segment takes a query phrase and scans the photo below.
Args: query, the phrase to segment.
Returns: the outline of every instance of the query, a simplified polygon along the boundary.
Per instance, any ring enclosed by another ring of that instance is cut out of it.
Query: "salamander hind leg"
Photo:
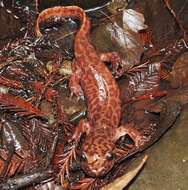
[[[82,98],[82,99],[84,98],[84,94],[82,89],[80,85],[81,75],[82,73],[80,68],[76,62],[75,60],[72,66],[72,72],[73,72],[69,80],[69,87],[71,92],[71,96],[75,95],[78,98]]]
[[[136,147],[139,147],[144,145],[148,140],[148,138],[142,134],[135,128],[133,123],[128,124],[124,125],[123,125],[119,127],[116,129],[116,133],[115,140],[117,140],[122,136],[127,135],[131,136],[130,137],[134,142]]]
[[[114,77],[118,77],[122,75],[122,60],[117,52],[110,52],[106,53],[101,53],[100,56],[100,60],[103,62],[111,63],[112,64],[113,74],[116,76]]]

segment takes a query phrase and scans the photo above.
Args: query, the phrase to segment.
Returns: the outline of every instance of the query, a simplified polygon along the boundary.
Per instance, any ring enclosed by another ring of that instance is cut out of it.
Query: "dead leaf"
[[[147,25],[144,24],[145,20],[143,15],[131,9],[124,9],[123,12],[123,17],[122,19],[123,23],[123,27],[119,26],[116,22],[107,24],[106,27],[107,32],[110,33],[111,39],[113,44],[115,45],[122,56],[122,63],[121,65],[123,69],[122,75],[128,68],[134,67],[133,66],[138,64],[140,61],[141,56],[144,50],[139,34],[139,30],[143,30],[147,28]]]
[[[147,154],[142,160],[138,166],[134,169],[131,171],[127,173],[121,177],[118,178],[111,183],[102,188],[101,190],[121,190],[128,185],[133,178],[137,175],[142,168],[146,162],[148,158]]]
[[[138,64],[140,61],[141,54],[143,53],[144,49],[142,46],[141,42],[140,44],[139,34],[131,32],[132,31],[126,31],[115,23],[113,24],[109,24],[106,26],[106,30],[109,32],[111,37],[112,43],[118,50],[122,56],[122,61],[121,65],[124,71]]]
[[[171,87],[174,88],[183,87],[187,85],[188,85],[188,66],[187,68],[188,60],[188,52],[187,52],[183,54],[176,60],[176,61],[174,65],[170,74],[169,78],[168,78],[171,84]]]
[[[123,12],[123,27],[125,31],[130,30],[136,33],[137,33],[141,30],[143,30],[147,28],[147,25],[143,24],[145,23],[145,20],[144,15],[132,9],[124,9]]]
[[[160,63],[157,62],[157,63],[148,64],[144,70],[144,68],[140,71],[133,73],[133,76],[130,76],[129,83],[127,89],[128,94],[129,92],[129,97],[138,96],[149,93],[155,91],[156,91],[159,89],[160,81],[160,77],[159,75],[161,66]]]

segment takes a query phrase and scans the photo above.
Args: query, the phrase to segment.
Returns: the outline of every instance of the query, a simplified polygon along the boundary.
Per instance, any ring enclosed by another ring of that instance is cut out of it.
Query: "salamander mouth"
[[[82,164],[82,168],[86,174],[90,176],[90,177],[94,177],[94,178],[98,177],[102,177],[108,173],[112,168],[114,164],[113,160],[112,162],[109,162],[111,163],[105,165],[104,167],[104,165],[100,167],[93,167],[88,165],[88,163],[86,164],[87,163]]]

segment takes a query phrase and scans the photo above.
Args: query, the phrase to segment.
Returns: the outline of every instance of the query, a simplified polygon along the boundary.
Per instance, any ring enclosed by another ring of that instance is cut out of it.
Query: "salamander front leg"
[[[72,66],[72,72],[73,72],[69,80],[69,87],[71,92],[71,96],[73,96],[73,94],[77,96],[78,98],[82,98],[83,100],[84,95],[83,91],[80,85],[81,74],[81,70],[76,62],[74,61],[73,65]]]
[[[90,129],[90,125],[88,121],[85,119],[81,119],[78,125],[75,130],[73,135],[71,139],[71,141],[79,142],[82,134],[84,133],[89,134]]]
[[[100,56],[101,61],[104,62],[110,63],[112,64],[113,72],[115,75],[115,77],[117,77],[121,76],[122,72],[122,70],[121,66],[122,60],[117,52],[109,52],[107,53],[101,53]]]
[[[148,138],[143,135],[135,128],[133,123],[129,123],[131,124],[128,124],[118,127],[116,131],[115,139],[118,140],[121,136],[128,135],[129,135],[134,142],[136,147],[138,147],[144,145],[146,141],[147,143],[148,139]]]

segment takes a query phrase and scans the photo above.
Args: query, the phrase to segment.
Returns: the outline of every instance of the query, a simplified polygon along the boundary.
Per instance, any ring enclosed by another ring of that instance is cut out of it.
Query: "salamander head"
[[[109,132],[109,128],[107,133],[103,130],[99,133],[95,131],[95,132],[89,134],[86,138],[84,142],[82,147],[81,164],[83,169],[89,176],[94,177],[99,177],[103,176],[113,167],[114,163],[114,158],[115,160],[113,153],[114,147],[115,145],[113,140],[113,136],[108,134]]]

